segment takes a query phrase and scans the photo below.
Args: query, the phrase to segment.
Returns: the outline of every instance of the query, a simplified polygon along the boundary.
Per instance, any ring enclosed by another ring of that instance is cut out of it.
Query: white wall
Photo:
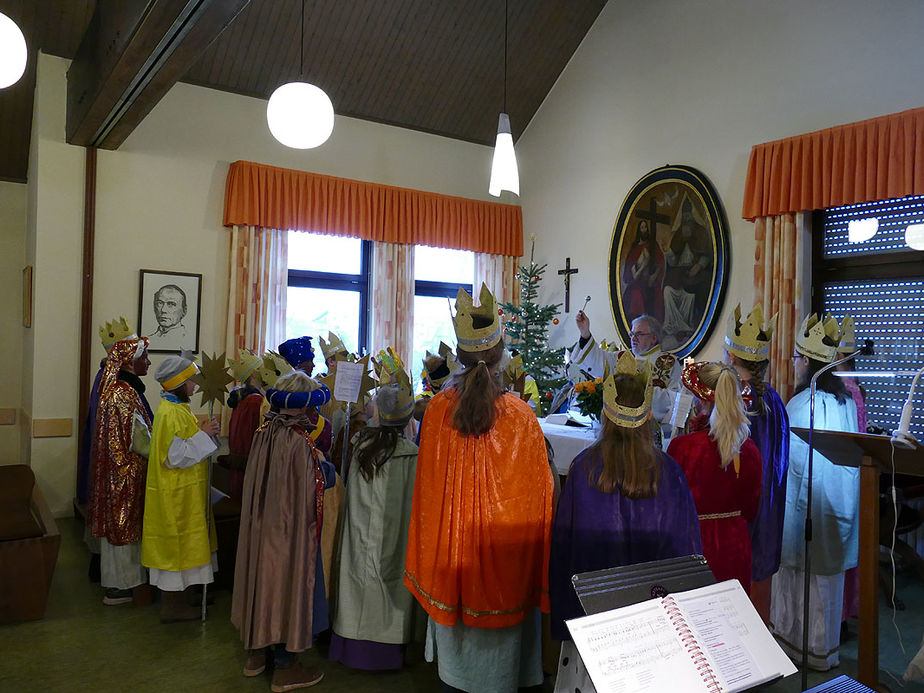
[[[229,163],[239,159],[486,200],[492,148],[338,116],[332,138],[317,150],[298,151],[285,148],[272,139],[265,122],[265,101],[178,83],[116,152],[99,151],[96,222],[96,247],[93,326],[123,314],[132,325],[137,321],[139,268],[202,273],[203,285],[200,350],[223,351],[227,296],[229,235],[221,224],[225,180]],[[36,321],[34,351],[24,358],[31,378],[28,395],[34,418],[73,417],[74,436],[32,440],[31,461],[55,513],[67,513],[74,488],[77,437],[78,355],[84,151],[64,143],[64,130],[67,60],[43,55],[39,57],[34,165],[30,171],[30,196],[35,196],[35,223],[28,226],[36,245]],[[94,334],[91,368],[93,373],[104,352]],[[147,395],[155,406],[159,388],[149,375]],[[154,356],[151,374],[161,358]]]
[[[22,271],[25,264],[25,255],[27,188],[24,184],[0,182],[0,296],[6,297],[4,301],[0,301],[0,365],[0,408],[16,410],[17,424],[20,418],[22,371],[22,310]],[[2,425],[0,429],[0,464],[15,464],[21,462],[20,445],[20,431],[18,425]]]
[[[754,144],[924,105],[924,63],[920,49],[920,31],[924,24],[924,4],[916,0],[873,2],[866,0],[651,0],[640,2],[610,0],[517,144],[526,234],[537,234],[536,260],[549,263],[541,298],[545,302],[562,301],[562,279],[555,274],[568,255],[580,272],[572,277],[572,311],[550,335],[559,346],[577,339],[572,316],[588,293],[594,297],[587,311],[597,338],[617,336],[609,307],[607,280],[608,251],[617,214],[628,190],[645,173],[666,163],[695,166],[711,180],[723,201],[730,225],[732,258],[729,288],[720,322],[702,354],[706,358],[720,358],[725,321],[739,299],[746,312],[753,303],[753,225],[740,219],[749,152]]]

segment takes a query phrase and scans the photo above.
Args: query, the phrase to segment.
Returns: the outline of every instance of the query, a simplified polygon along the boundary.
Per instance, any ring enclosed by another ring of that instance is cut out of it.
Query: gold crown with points
[[[239,359],[229,359],[228,362],[233,376],[236,381],[241,382],[245,381],[254,371],[262,367],[264,364],[263,358],[254,354],[250,350],[240,349],[238,351]]]
[[[435,392],[439,390],[446,381],[453,373],[461,368],[451,347],[441,341],[438,349],[438,353],[434,354],[427,350],[423,359],[423,372],[422,377],[428,379],[431,387]],[[434,376],[434,372],[440,372],[444,374],[440,376]],[[446,370],[442,371],[442,366],[445,366]]]
[[[273,351],[268,351],[263,356],[261,360],[262,364],[258,369],[258,373],[260,378],[266,387],[274,387],[279,377],[293,371],[292,366],[280,355]]]
[[[725,347],[728,352],[742,359],[749,361],[761,361],[769,359],[770,349],[770,340],[775,329],[777,316],[775,315],[765,325],[761,304],[755,305],[742,324],[741,317],[741,308],[739,303],[728,321],[725,339]]]
[[[321,350],[325,360],[339,353],[349,354],[347,349],[339,337],[329,330],[327,342],[323,337],[319,337],[319,342]]]
[[[410,379],[399,359],[397,368],[393,369],[380,363],[376,364],[379,374],[379,383],[376,396],[376,406],[378,410],[380,421],[387,424],[407,422],[413,412],[415,400]]]
[[[854,353],[857,349],[854,319],[850,315],[846,315],[840,325],[841,329],[842,335],[837,351],[840,354],[848,355]]]
[[[841,336],[841,329],[836,318],[828,316],[820,318],[814,313],[805,317],[795,337],[795,348],[800,354],[824,363],[830,363],[834,361]],[[823,343],[825,338],[829,339],[831,345]]]
[[[461,286],[458,292],[455,305],[456,314],[452,318],[459,349],[469,352],[475,352],[484,351],[496,345],[502,338],[501,324],[498,313],[496,299],[483,282],[480,292],[480,305],[476,307],[473,302],[473,298]]]
[[[651,383],[651,365],[645,360],[640,370],[637,360],[631,352],[624,352],[618,359],[613,373],[604,379],[603,390],[603,412],[614,424],[626,428],[636,428],[647,422],[650,417],[653,389]],[[623,405],[618,402],[619,395],[615,380],[616,375],[628,375],[638,380],[644,388],[645,395],[642,404],[636,407],[631,407]]]
[[[131,328],[124,317],[120,317],[119,319],[106,322],[99,327],[99,334],[104,348],[108,352],[116,342],[125,339],[136,338],[137,336]]]

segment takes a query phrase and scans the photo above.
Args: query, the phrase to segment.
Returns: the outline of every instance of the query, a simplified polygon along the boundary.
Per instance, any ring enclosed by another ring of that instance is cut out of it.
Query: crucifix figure
[[[643,220],[648,221],[649,227],[650,237],[653,241],[657,238],[656,233],[656,225],[659,223],[665,224],[670,223],[670,216],[656,213],[657,202],[652,196],[649,201],[649,210],[635,211],[635,216]]]
[[[578,273],[578,268],[572,268],[570,264],[570,257],[566,258],[565,268],[558,271],[558,275],[564,275],[565,295],[564,312],[567,313],[570,311],[570,278],[572,274]]]

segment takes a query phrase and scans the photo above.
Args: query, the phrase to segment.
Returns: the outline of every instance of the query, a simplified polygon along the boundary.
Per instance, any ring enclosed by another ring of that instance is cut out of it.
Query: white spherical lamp
[[[14,21],[4,14],[0,13],[0,89],[8,87],[16,83],[22,76],[25,70],[27,62],[27,47],[23,33]]]
[[[302,149],[314,148],[324,143],[331,135],[334,123],[334,110],[330,99],[324,91],[316,86],[305,82],[291,82],[278,87],[271,96],[267,108],[267,122],[272,135],[282,144],[291,148]]]

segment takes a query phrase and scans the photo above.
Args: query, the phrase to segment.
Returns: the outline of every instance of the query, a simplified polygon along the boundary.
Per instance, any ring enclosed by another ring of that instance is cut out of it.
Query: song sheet
[[[707,691],[706,687],[678,637],[659,600],[652,600],[638,604],[603,613],[567,621],[567,625],[596,689],[597,693],[675,693],[679,690],[690,691]]]
[[[366,370],[366,365],[361,362],[338,361],[336,370],[333,397],[338,401],[354,403],[358,401],[363,376]]]

